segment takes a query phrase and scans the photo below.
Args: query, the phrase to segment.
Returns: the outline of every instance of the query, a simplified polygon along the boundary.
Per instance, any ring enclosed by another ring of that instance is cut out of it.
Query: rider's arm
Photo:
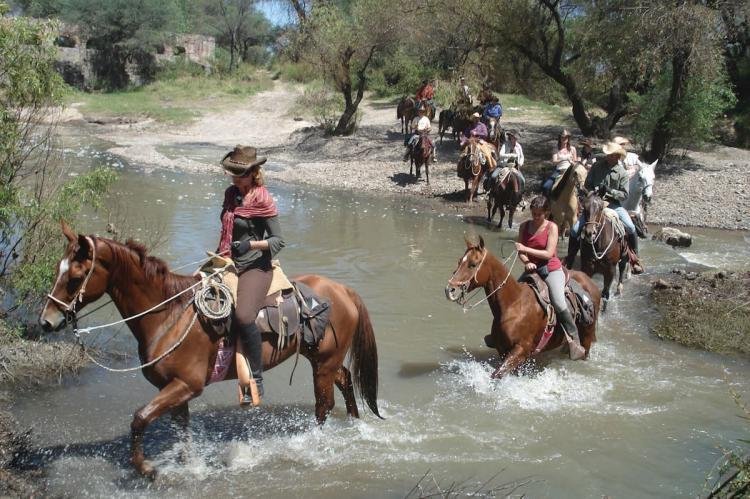
[[[627,174],[617,174],[617,178],[616,185],[612,187],[607,186],[605,196],[617,201],[621,203],[627,199],[628,195],[628,181]]]
[[[278,216],[274,216],[265,218],[266,230],[267,237],[263,240],[250,242],[250,248],[256,250],[270,250],[272,258],[276,256],[285,246],[285,242],[281,234],[280,223],[279,225]]]
[[[525,232],[527,223],[527,221],[521,224],[518,231],[518,236],[516,242],[522,245],[522,236]],[[519,258],[524,265],[529,263],[529,260],[525,252],[519,251],[518,254]]]
[[[516,145],[517,151],[517,157],[516,159],[518,168],[522,167],[524,163],[525,160],[523,152],[522,147],[521,145],[517,143]]]

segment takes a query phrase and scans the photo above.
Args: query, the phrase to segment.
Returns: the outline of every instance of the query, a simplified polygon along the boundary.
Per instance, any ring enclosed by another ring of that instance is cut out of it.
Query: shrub
[[[316,81],[306,87],[303,94],[299,99],[296,107],[299,112],[311,115],[313,121],[323,129],[326,134],[332,134],[340,118],[345,105],[343,97],[340,93],[334,91],[328,86],[320,81]],[[361,112],[357,111],[353,121],[350,125],[349,134],[357,127],[361,119]]]

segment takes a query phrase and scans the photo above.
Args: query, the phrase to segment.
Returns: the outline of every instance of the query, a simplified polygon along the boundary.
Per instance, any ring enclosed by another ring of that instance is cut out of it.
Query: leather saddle
[[[268,296],[256,319],[256,324],[263,333],[274,333],[278,335],[281,348],[288,338],[301,334],[303,342],[310,346],[316,346],[324,334],[330,312],[330,302],[316,294],[306,285],[297,281],[292,281],[292,288],[281,290]]]
[[[580,284],[575,280],[570,278],[570,274],[568,268],[562,267],[565,277],[565,295],[569,310],[576,323],[584,325],[590,325],[593,321],[595,313],[592,300]],[[556,320],[554,308],[551,303],[548,285],[536,272],[525,275],[523,282],[531,287],[550,324],[556,324]]]

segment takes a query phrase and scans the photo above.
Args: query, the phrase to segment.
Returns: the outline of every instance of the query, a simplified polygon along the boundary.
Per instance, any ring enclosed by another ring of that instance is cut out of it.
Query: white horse
[[[645,223],[645,219],[642,213],[642,201],[646,204],[650,202],[653,194],[653,187],[655,179],[655,170],[658,160],[650,164],[644,163],[639,161],[639,169],[630,179],[627,199],[624,201],[623,206],[628,212],[637,216]]]
[[[640,223],[645,229],[646,225],[646,205],[651,201],[653,194],[653,187],[655,179],[655,169],[659,159],[649,164],[638,161],[639,169],[630,179],[627,199],[624,201],[623,206],[634,220],[637,227]],[[625,277],[630,279],[631,270],[628,264]]]

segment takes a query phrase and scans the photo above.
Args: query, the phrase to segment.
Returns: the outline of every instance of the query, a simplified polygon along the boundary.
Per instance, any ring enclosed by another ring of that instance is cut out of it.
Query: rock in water
[[[689,247],[692,243],[692,236],[675,228],[665,227],[656,232],[653,239],[665,242],[667,244],[674,247]]]

